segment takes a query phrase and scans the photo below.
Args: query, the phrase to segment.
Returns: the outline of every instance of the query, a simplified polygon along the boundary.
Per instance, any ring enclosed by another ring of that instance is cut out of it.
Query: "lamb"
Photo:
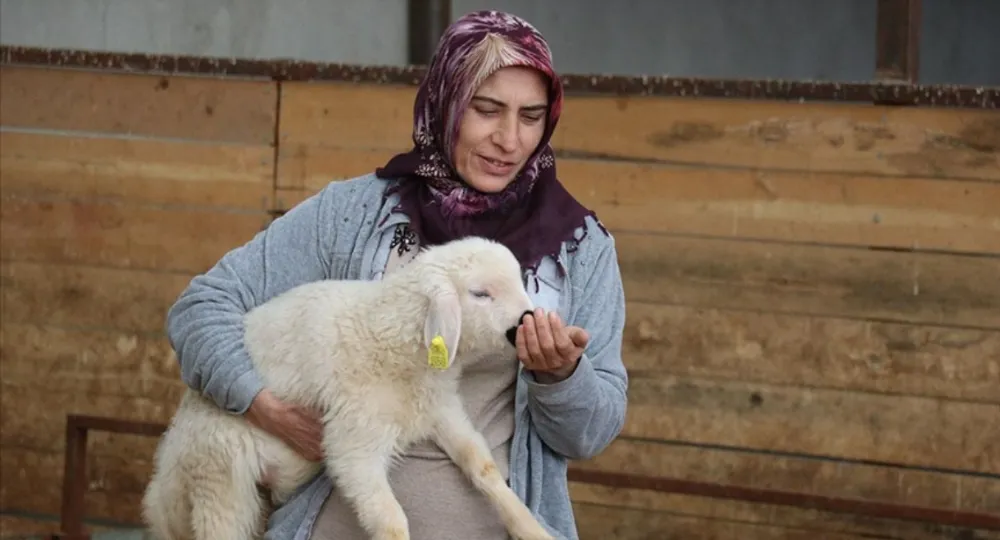
[[[265,385],[280,398],[324,412],[324,463],[333,483],[351,504],[365,530],[376,540],[408,540],[408,520],[391,490],[386,469],[409,444],[430,437],[442,448],[499,513],[512,537],[523,540],[553,539],[501,478],[486,442],[467,417],[456,389],[464,358],[505,347],[513,351],[517,325],[533,305],[523,286],[519,263],[508,249],[494,241],[471,237],[424,249],[409,264],[381,281],[327,280],[298,286],[253,309],[245,316],[245,344]],[[223,411],[191,389],[184,396],[155,453],[154,472],[143,499],[143,517],[159,540],[259,539],[267,516],[257,487],[266,477],[275,504],[283,503],[296,488],[319,472],[321,463],[307,461],[278,439]]]

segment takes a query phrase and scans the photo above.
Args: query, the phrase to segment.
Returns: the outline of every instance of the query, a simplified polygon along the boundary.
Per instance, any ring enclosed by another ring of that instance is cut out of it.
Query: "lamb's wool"
[[[345,495],[355,501],[359,518],[375,539],[406,539],[406,518],[385,481],[388,463],[402,448],[430,436],[445,449],[481,493],[489,499],[515,538],[551,538],[501,478],[484,439],[472,428],[456,392],[463,357],[512,346],[505,334],[532,305],[521,281],[520,266],[507,247],[482,239],[470,238],[425,250],[405,269],[381,281],[323,280],[296,287],[249,312],[246,318],[246,346],[265,385],[283,399],[324,410],[326,467]],[[192,525],[199,538],[251,538],[259,536],[263,518],[255,486],[266,468],[278,503],[318,472],[320,465],[303,460],[277,439],[226,413],[205,398],[189,390],[157,452],[155,473],[143,503],[147,521],[164,539],[185,537],[173,533]],[[453,364],[442,371],[427,365],[427,346],[436,335],[444,338]]]

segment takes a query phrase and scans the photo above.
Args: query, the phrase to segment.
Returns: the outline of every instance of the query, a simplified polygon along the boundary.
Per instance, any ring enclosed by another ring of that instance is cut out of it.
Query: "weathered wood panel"
[[[971,178],[1000,181],[1000,112],[991,110],[912,108],[847,104],[796,103],[689,98],[568,96],[553,144],[559,150],[575,156],[658,161],[680,164],[761,169],[840,172],[856,174],[946,178]],[[414,87],[369,86],[338,83],[293,83],[283,85],[280,144],[292,152],[297,145],[320,145],[353,149],[407,149],[410,145]]]
[[[888,323],[859,320],[653,304],[638,302],[628,303],[623,354],[630,375],[645,378],[671,376],[830,389],[1000,404],[1000,331],[943,328],[937,326]]]
[[[632,160],[617,161],[565,157],[559,160],[560,177],[570,191],[615,229],[854,245],[1000,253],[1000,183],[919,178],[919,173],[911,176],[876,176],[879,171],[797,170],[793,167],[735,168],[711,159],[704,163],[664,165]],[[277,184],[283,195],[278,206],[286,210],[331,181],[371,172],[395,153],[409,148],[408,117],[410,90],[386,88],[363,90],[340,84],[287,85],[284,89]],[[610,140],[630,130],[622,126],[595,131]],[[996,178],[1000,180],[1000,162],[994,164]],[[841,114],[863,114],[850,107]],[[740,105],[751,110],[762,104]],[[809,140],[797,144],[809,149]],[[700,104],[703,111],[715,105]],[[572,129],[561,124],[560,132]]]
[[[36,449],[5,446],[0,456],[0,474],[5,480],[0,486],[0,506],[6,509],[15,509],[22,512],[58,516],[63,474],[63,456],[61,452],[49,452]],[[89,485],[84,497],[87,519],[112,520],[121,523],[137,523],[144,484],[137,484],[137,480],[144,482],[152,468],[148,461],[135,461],[108,454],[98,455],[88,451],[88,476],[92,481]],[[131,441],[116,446],[121,449],[128,448],[128,443],[138,442],[139,437],[133,436]],[[58,522],[46,529],[47,534],[58,530]],[[88,527],[87,529],[101,531],[103,527]],[[91,443],[88,448],[97,448],[96,444]]]
[[[737,100],[636,97],[580,97],[568,100],[553,145],[572,153],[620,158],[660,160],[675,163],[760,169],[815,171],[944,178],[973,178],[1000,181],[1000,110],[958,110],[829,103],[752,102]]]
[[[1000,514],[1000,477],[967,473],[961,474],[924,468],[837,459],[814,455],[764,452],[744,448],[697,445],[686,441],[669,442],[622,437],[613,442],[605,452],[589,460],[575,462],[574,466],[586,469],[675,478],[790,491],[814,495],[827,495],[866,500],[996,514]],[[604,493],[617,490],[593,487],[585,490],[592,493]]]
[[[986,513],[1000,515],[1000,479],[891,466],[884,466],[803,456],[773,454],[635,440],[623,438],[613,443],[607,451],[594,459],[575,464],[581,468],[686,479],[800,492]],[[816,511],[782,506],[571,483],[570,487],[582,533],[599,539],[601,534],[611,534],[609,521],[627,529],[616,533],[643,538],[663,538],[684,537],[688,520],[702,523],[696,538],[730,533],[740,524],[746,525],[734,538],[783,537],[795,530],[810,530],[823,539],[829,534],[855,535],[859,538],[894,538],[910,540],[949,538],[1000,538],[1000,532],[935,526],[931,524],[862,517],[857,515]],[[592,516],[593,508],[604,508],[600,518]]]
[[[663,508],[637,509],[615,504],[599,504],[586,501],[576,501],[574,505],[581,540],[679,540],[693,538],[709,540],[813,540],[817,538],[836,540],[858,540],[876,538],[887,540],[957,539],[994,540],[1000,538],[995,532],[963,530],[951,527],[941,528],[928,525],[923,526],[907,522],[846,520],[834,515],[802,512],[789,516],[787,511],[759,507],[714,509],[711,515],[700,516]]]
[[[182,271],[195,273],[207,270],[226,252],[242,244],[267,225],[268,217],[261,212],[249,213],[229,213],[209,208],[191,209],[174,209],[66,200],[22,199],[5,196],[0,203],[2,210],[0,256],[7,260],[50,262],[153,269],[166,272]]]
[[[277,86],[266,82],[3,67],[0,150],[3,192],[0,204],[0,282],[3,383],[0,440],[3,476],[22,480],[5,486],[0,499],[2,507],[53,515],[59,513],[65,417],[68,413],[104,415],[159,422],[168,422],[183,389],[175,357],[163,335],[166,312],[193,275],[208,269],[226,252],[242,244],[267,225],[274,196],[274,150]],[[156,441],[150,438],[94,434],[90,441],[88,516],[134,522]]]
[[[791,244],[735,241],[726,239],[686,238],[644,233],[616,233],[618,252],[627,298],[635,301],[744,309],[765,312],[837,316],[1000,329],[1000,257],[974,257]]]
[[[210,142],[172,141],[149,139],[71,136],[33,133],[3,132],[0,136],[0,180],[5,195],[83,199],[167,206],[188,206],[265,211],[272,206],[273,149],[265,145],[235,145]]]
[[[276,86],[269,81],[258,81],[144,74],[2,66],[0,70],[0,123],[6,128],[23,128],[108,134],[252,144],[273,145],[277,94]]]
[[[1000,431],[985,427],[1000,425],[1000,405],[878,394],[669,376],[653,377],[633,376],[630,381],[628,418],[622,433],[627,436],[649,439],[690,441],[695,443],[728,445],[763,450],[812,454],[860,460],[870,460],[926,467],[954,468],[1000,475]]]

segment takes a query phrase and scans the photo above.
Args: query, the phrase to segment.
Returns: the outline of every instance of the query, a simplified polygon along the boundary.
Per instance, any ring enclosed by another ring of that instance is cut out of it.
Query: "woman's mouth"
[[[509,175],[512,171],[515,165],[514,163],[490,158],[481,155],[477,155],[485,172],[492,175],[503,176]]]

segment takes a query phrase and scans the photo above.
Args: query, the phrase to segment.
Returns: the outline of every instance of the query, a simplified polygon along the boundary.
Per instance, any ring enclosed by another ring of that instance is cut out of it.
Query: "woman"
[[[280,401],[262,385],[241,342],[241,317],[252,307],[298,284],[326,278],[377,279],[408,261],[419,245],[430,245],[470,234],[503,241],[522,263],[529,292],[539,308],[518,330],[516,358],[503,352],[475,361],[463,375],[461,390],[470,417],[487,439],[511,486],[556,538],[578,538],[565,480],[567,459],[586,459],[602,451],[620,433],[625,417],[627,377],[621,358],[625,300],[612,236],[558,183],[550,139],[560,114],[563,93],[545,40],[527,22],[508,14],[491,11],[468,14],[448,27],[415,99],[413,150],[396,156],[372,174],[332,183],[273,223],[249,243],[229,253],[206,274],[196,277],[168,314],[168,332],[178,356],[184,381],[227,410],[282,438],[308,458],[320,460],[320,428],[316,414]],[[438,447],[428,442],[410,450],[390,474],[393,489],[408,516],[413,540],[464,538],[482,540],[508,538],[498,516]],[[368,538],[325,476],[321,474],[269,517],[268,539],[358,540]]]

